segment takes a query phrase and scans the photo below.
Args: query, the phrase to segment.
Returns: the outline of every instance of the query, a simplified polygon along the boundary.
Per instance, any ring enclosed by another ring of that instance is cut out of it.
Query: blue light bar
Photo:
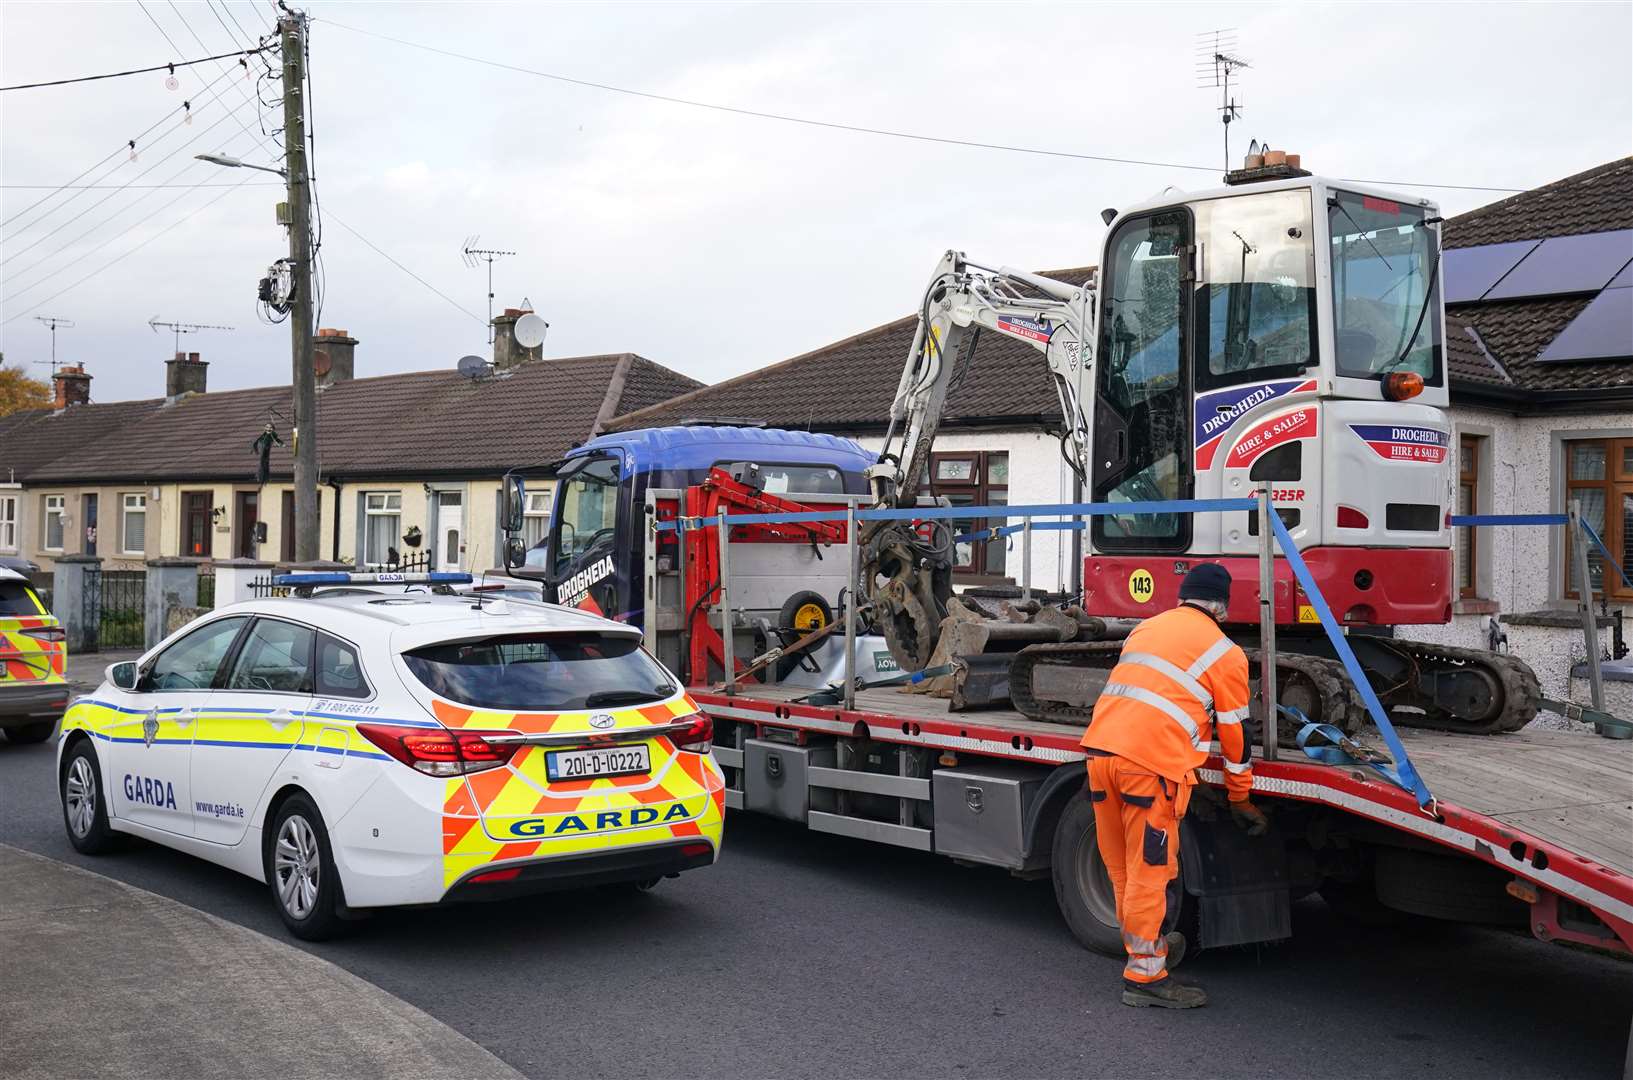
[[[468,584],[473,581],[472,574],[461,572],[405,573],[401,572],[302,572],[276,575],[272,579],[273,585],[281,587],[306,587],[326,585],[384,585],[417,584],[446,585]]]

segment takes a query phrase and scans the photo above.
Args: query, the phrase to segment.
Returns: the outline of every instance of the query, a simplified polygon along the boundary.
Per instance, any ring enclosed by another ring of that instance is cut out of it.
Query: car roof
[[[0,580],[14,580],[27,581],[28,579],[22,574],[5,566],[0,565]]]
[[[410,648],[433,642],[499,634],[580,631],[640,635],[641,629],[573,608],[534,602],[519,602],[498,598],[484,599],[479,608],[475,596],[435,593],[421,589],[349,587],[342,586],[316,590],[311,597],[282,597],[250,600],[221,609],[220,614],[259,614],[319,625],[342,636],[358,638],[389,632],[395,647]]]

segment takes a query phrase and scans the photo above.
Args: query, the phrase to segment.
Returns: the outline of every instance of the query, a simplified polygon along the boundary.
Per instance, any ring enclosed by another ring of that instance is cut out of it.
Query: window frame
[[[312,675],[313,697],[324,700],[337,699],[349,701],[368,701],[376,696],[363,661],[363,650],[356,643],[326,630],[317,629],[314,641]],[[357,659],[359,674],[363,684],[363,693],[332,693],[323,691],[319,686],[321,667],[321,650],[325,639],[335,642],[351,652]]]
[[[1602,436],[1595,438],[1562,438],[1561,487],[1564,508],[1567,513],[1575,491],[1598,489],[1604,496],[1604,521],[1600,536],[1612,553],[1625,552],[1633,538],[1626,535],[1628,529],[1619,508],[1624,498],[1633,499],[1633,436]],[[1571,453],[1573,447],[1593,444],[1603,447],[1605,454],[1604,476],[1598,479],[1576,480],[1571,478]],[[1633,600],[1633,590],[1619,578],[1608,564],[1601,562],[1601,582],[1593,594],[1614,602]],[[1564,575],[1562,597],[1568,600],[1577,600],[1575,557],[1576,538],[1568,528],[1564,550]],[[1633,573],[1633,568],[1623,562],[1623,569]]]
[[[219,690],[225,673],[236,663],[237,654],[245,633],[256,617],[247,613],[233,613],[209,620],[191,629],[184,635],[169,643],[142,668],[134,692],[149,693],[188,693]],[[157,687],[151,684],[153,673],[161,660],[195,636],[218,624],[238,620],[242,622],[217,664],[209,685],[194,687]]]
[[[17,493],[0,493],[0,551],[15,553],[20,550],[20,539],[21,523],[20,512],[21,496]],[[10,542],[5,540],[9,532]],[[9,506],[9,514],[5,511]]]
[[[1457,481],[1459,497],[1466,486],[1468,490],[1467,513],[1474,516],[1480,513],[1482,491],[1480,482],[1487,438],[1476,434],[1460,434]],[[1465,527],[1463,531],[1466,537],[1467,556],[1458,558],[1457,573],[1458,595],[1460,599],[1476,599],[1480,595],[1481,533],[1478,528]]]
[[[997,450],[968,450],[932,452],[928,465],[928,477],[921,486],[921,492],[934,496],[954,493],[971,495],[973,506],[990,505],[994,492],[1002,492],[1007,505],[1009,486],[1007,480],[1002,484],[990,483],[990,471],[994,458],[1002,456],[1008,469],[1011,450]],[[1007,573],[1007,554],[1005,569],[999,573],[986,569],[990,544],[1002,544],[1007,553],[1007,538],[972,540],[970,563],[953,563],[954,582],[961,584],[987,584],[1009,582],[1013,580]],[[949,461],[970,463],[974,480],[939,479],[940,465]],[[971,518],[976,528],[993,528],[1003,525],[1007,519]],[[957,558],[957,544],[953,555]]]
[[[322,632],[315,627],[295,620],[256,614],[232,645],[217,675],[218,688],[232,693],[278,694],[311,697],[316,683],[317,641]],[[232,678],[258,627],[261,623],[274,623],[296,628],[311,635],[307,648],[307,664],[306,679],[302,686],[294,690],[281,690],[249,686],[235,687],[231,685]]]
[[[120,531],[119,542],[120,554],[130,556],[145,556],[145,549],[148,495],[144,492],[122,492],[121,496],[120,513]],[[137,512],[143,517],[142,531],[143,543],[141,548],[132,548],[129,542],[129,517]],[[140,500],[140,508],[133,510],[131,506],[131,499]]]
[[[66,520],[66,494],[43,494],[42,499],[42,521],[41,550],[46,552],[61,553],[65,551],[67,531]],[[55,546],[50,543],[51,518],[57,517],[58,542]]]
[[[378,553],[380,557],[376,559],[370,557],[370,524],[376,518],[394,517],[396,522],[391,531],[392,540],[396,541],[400,536],[402,529],[402,491],[398,489],[382,489],[362,492],[362,549],[359,553],[358,565],[389,565],[384,551]],[[385,501],[379,509],[370,505],[377,496]],[[387,542],[388,548],[397,546],[395,542]],[[396,507],[391,507],[391,501],[395,497]]]

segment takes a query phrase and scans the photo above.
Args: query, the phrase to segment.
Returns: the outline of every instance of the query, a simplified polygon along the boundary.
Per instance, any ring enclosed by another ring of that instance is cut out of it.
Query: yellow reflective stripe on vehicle
[[[1108,683],[1100,696],[1122,697],[1139,701],[1163,712],[1176,721],[1187,732],[1193,747],[1200,749],[1201,743],[1198,727],[1182,707],[1154,692],[1143,688],[1124,684]]]

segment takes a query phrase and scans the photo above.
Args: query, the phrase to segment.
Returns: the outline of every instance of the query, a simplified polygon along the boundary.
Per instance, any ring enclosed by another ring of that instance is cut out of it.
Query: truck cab
[[[678,670],[682,667],[679,638],[683,566],[676,531],[656,531],[653,525],[687,514],[686,495],[718,468],[760,491],[816,507],[843,510],[847,500],[866,502],[867,486],[863,474],[875,457],[850,440],[815,433],[730,426],[679,426],[606,434],[572,450],[555,468],[555,490],[549,529],[549,554],[543,584],[545,600],[579,608],[642,627],[660,659]],[[837,605],[845,576],[844,559],[824,552],[821,544],[734,544],[731,580],[733,613],[749,628],[756,618],[776,619],[794,589],[819,593],[829,605]],[[691,532],[687,544],[695,565],[701,543],[715,543],[715,532]],[[650,578],[654,594],[645,596],[644,585]]]

